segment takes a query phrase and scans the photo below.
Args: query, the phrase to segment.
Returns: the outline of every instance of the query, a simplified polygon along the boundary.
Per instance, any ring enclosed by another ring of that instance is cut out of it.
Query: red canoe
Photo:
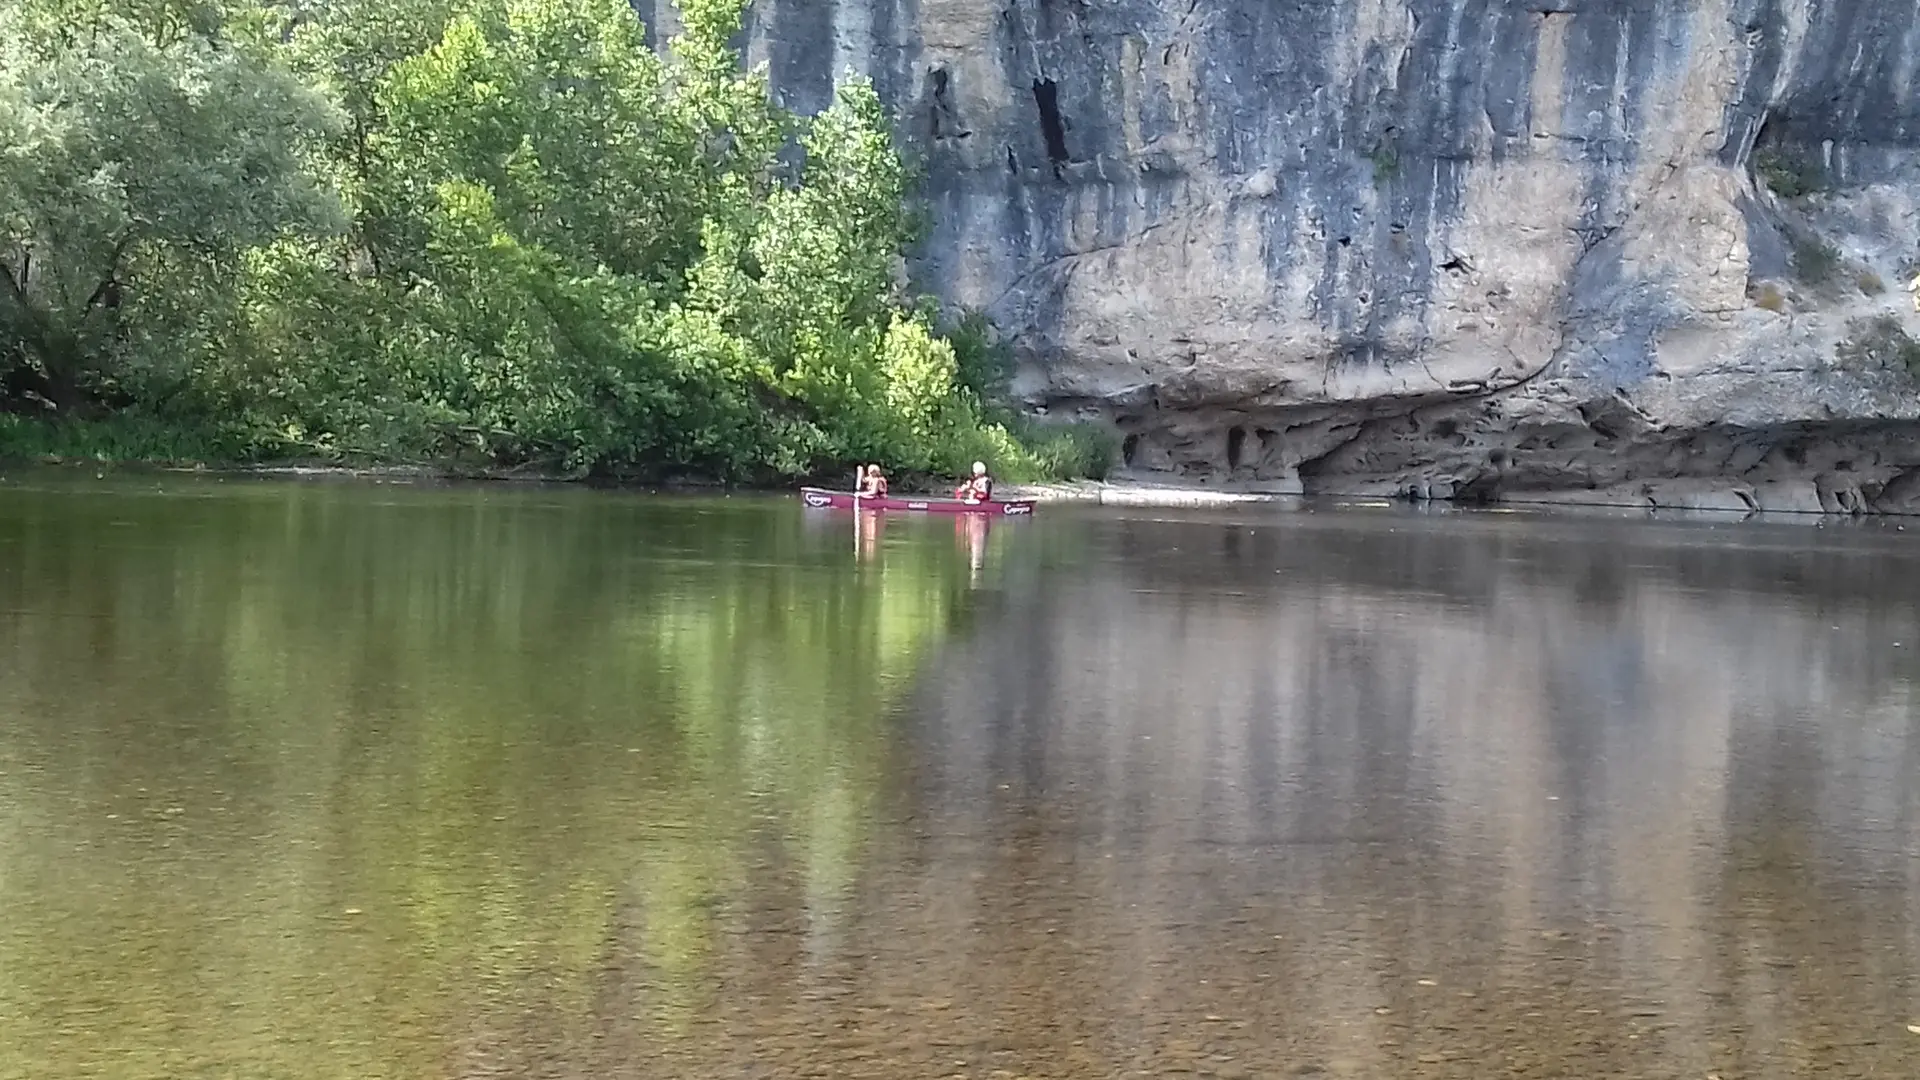
[[[1032,515],[1035,503],[1031,500],[993,501],[969,503],[958,499],[930,497],[884,497],[860,496],[856,506],[862,510],[905,511],[941,514],[983,514],[1006,517]],[[803,487],[800,495],[806,506],[816,508],[855,509],[856,497],[852,492]]]

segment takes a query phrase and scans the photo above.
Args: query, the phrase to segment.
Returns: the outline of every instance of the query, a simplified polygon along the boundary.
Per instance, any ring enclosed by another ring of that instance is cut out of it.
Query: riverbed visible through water
[[[1920,525],[1671,522],[1370,508],[1188,512],[1045,507],[1031,520],[983,522],[806,511],[792,497],[682,497],[575,489],[23,472],[0,481],[0,1078],[629,1078],[886,1080],[1149,1077],[1744,1080],[1920,1077],[1920,637]]]

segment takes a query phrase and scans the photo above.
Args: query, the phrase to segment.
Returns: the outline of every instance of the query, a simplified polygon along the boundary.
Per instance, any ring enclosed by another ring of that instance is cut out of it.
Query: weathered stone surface
[[[820,108],[840,71],[868,73],[899,112],[902,133],[926,163],[933,228],[917,271],[951,305],[987,311],[1022,359],[1021,393],[1053,413],[1104,417],[1124,432],[1134,472],[1210,483],[1297,482],[1306,489],[1476,497],[1702,479],[1730,491],[1821,491],[1819,502],[1870,510],[1920,463],[1920,387],[1906,368],[1920,321],[1903,287],[1920,262],[1920,14],[1912,0],[1348,0],[760,0],[748,39],[791,105]]]

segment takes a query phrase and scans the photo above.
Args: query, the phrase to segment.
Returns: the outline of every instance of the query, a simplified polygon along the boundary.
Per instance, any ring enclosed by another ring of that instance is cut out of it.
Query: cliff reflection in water
[[[1757,1077],[1907,1075],[1920,1061],[1920,1039],[1905,1029],[1920,1013],[1920,739],[1912,703],[1920,629],[1920,557],[1904,535],[1818,531],[1351,517],[1253,524],[1088,521],[1085,568],[1016,593],[923,682],[905,732],[911,769],[870,854],[857,934],[832,972],[801,979],[745,936],[729,987],[754,1006],[728,1011],[721,1026],[841,1075],[937,1075],[1116,1076],[1193,1070],[1224,1075]]]
[[[128,484],[4,491],[0,522],[0,1079],[96,1076],[1082,1078],[1169,1075],[1447,1078],[1910,1076],[1920,1052],[1920,742],[1912,691],[1920,663],[1920,543],[1899,532],[1350,514],[1164,521],[1057,510],[1008,526],[804,514],[789,500],[663,500],[581,493],[199,484],[169,479],[165,497]]]

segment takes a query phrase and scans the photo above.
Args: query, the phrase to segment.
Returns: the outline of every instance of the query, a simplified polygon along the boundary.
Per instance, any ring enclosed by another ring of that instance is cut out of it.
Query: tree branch
[[[126,234],[116,243],[113,253],[109,260],[105,275],[82,306],[84,311],[90,311],[109,295],[110,291],[118,287],[118,268],[126,250],[132,240],[132,234]]]
[[[4,279],[4,283],[8,292],[14,300],[18,304],[24,309],[27,305],[27,299],[22,282],[16,279],[11,269],[4,261],[0,261],[0,279]],[[23,280],[25,276],[24,270],[21,276]]]

